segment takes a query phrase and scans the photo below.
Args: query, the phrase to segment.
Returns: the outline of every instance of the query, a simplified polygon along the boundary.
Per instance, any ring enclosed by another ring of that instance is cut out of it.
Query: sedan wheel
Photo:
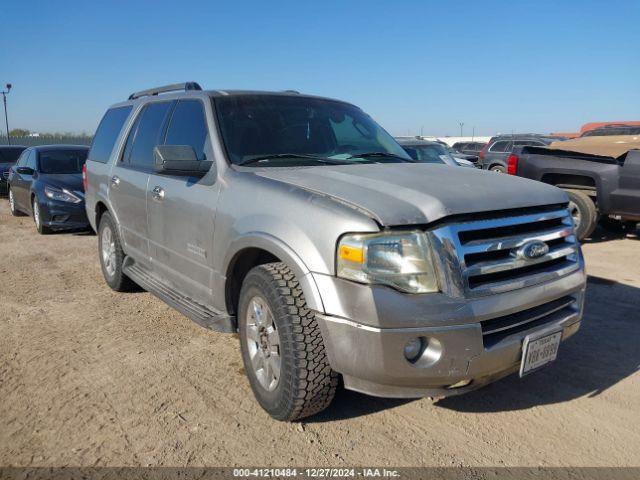
[[[10,188],[9,190],[9,201],[10,211],[13,216],[17,216],[17,214],[18,214],[16,209],[14,195],[13,196],[13,192]]]
[[[41,234],[47,234],[51,232],[50,228],[43,225],[42,212],[41,212],[38,200],[34,197],[32,204],[33,217],[34,221],[37,231]]]
[[[265,390],[272,391],[276,388],[280,379],[281,364],[280,347],[280,338],[275,324],[273,315],[265,299],[260,296],[255,296],[250,300],[245,319],[246,325],[245,333],[251,366],[258,381]]]

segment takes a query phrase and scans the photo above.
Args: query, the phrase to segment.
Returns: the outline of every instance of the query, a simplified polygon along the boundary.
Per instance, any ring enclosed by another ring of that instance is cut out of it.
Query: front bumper
[[[43,225],[54,230],[73,230],[88,229],[90,225],[86,214],[84,202],[76,204],[51,200],[40,203],[40,209],[42,217]]]
[[[584,270],[580,269],[560,279],[507,293],[472,299],[454,299],[443,294],[407,295],[382,287],[359,285],[333,277],[313,274],[319,288],[327,314],[317,316],[332,368],[343,375],[346,388],[377,396],[405,398],[428,396],[442,397],[466,392],[517,371],[522,357],[522,344],[525,336],[534,333],[561,331],[563,341],[579,329],[584,300],[585,278]],[[560,299],[571,303],[523,326],[491,335],[483,334],[483,321],[512,316],[524,311],[533,312]],[[427,338],[428,354],[413,364],[404,358],[404,344],[417,337]]]

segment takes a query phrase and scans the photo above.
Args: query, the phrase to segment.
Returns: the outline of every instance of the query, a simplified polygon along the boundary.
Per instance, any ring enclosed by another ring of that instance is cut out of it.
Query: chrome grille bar
[[[439,245],[449,245],[449,252],[454,246],[462,282],[462,287],[468,296],[488,295],[512,290],[543,282],[569,274],[579,268],[579,245],[573,230],[573,220],[567,209],[560,208],[555,210],[516,216],[491,218],[446,225],[432,232]],[[534,241],[544,243],[549,250],[535,259],[521,255],[520,248]],[[446,262],[451,268],[451,261]]]

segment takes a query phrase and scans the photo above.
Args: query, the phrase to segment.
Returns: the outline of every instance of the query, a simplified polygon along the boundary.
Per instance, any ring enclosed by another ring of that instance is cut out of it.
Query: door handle
[[[111,179],[111,185],[115,187],[119,185],[120,183],[120,178],[117,176],[113,176]]]
[[[164,199],[164,195],[165,195],[164,189],[159,186],[155,186],[152,191],[152,195],[153,199],[157,201],[161,201]]]

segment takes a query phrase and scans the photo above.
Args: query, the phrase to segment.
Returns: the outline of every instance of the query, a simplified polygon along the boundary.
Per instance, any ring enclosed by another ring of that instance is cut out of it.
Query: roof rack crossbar
[[[154,96],[163,93],[175,91],[201,91],[202,89],[198,83],[194,82],[184,82],[149,89],[137,92],[135,92],[128,97],[129,100],[133,100],[141,97],[148,96]]]

